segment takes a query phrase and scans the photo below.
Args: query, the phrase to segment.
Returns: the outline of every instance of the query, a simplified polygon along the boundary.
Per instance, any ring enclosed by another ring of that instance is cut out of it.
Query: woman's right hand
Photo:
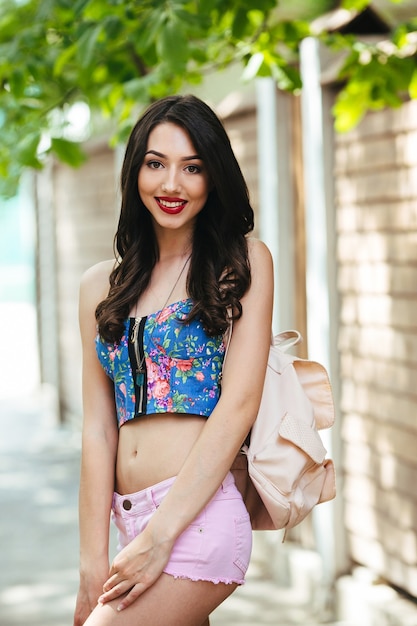
[[[101,578],[96,578],[96,573],[94,579],[90,578],[88,584],[86,580],[81,580],[77,596],[75,609],[73,626],[83,626],[83,625],[91,613],[97,605],[98,599],[103,592],[103,585],[108,576],[108,569]]]
[[[110,568],[108,579],[104,584],[102,593],[99,600],[101,604],[125,596],[116,609],[120,611],[126,608],[131,604],[159,578],[170,556],[175,538],[161,538],[162,533],[154,532],[150,529],[152,522],[150,522],[145,530],[138,535],[116,555]]]

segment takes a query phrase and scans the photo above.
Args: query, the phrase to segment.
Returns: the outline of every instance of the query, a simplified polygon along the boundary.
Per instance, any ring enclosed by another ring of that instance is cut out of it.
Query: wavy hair
[[[211,186],[206,203],[196,218],[191,259],[187,279],[187,291],[194,304],[186,320],[200,317],[207,333],[212,336],[224,332],[228,324],[228,310],[232,312],[233,319],[238,319],[242,313],[240,300],[249,287],[251,278],[246,236],[253,228],[253,213],[246,184],[223,125],[209,106],[193,95],[176,95],[164,98],[150,105],[134,127],[128,141],[121,173],[121,210],[114,245],[117,262],[110,276],[109,295],[97,306],[96,315],[100,335],[108,341],[119,341],[123,332],[124,322],[131,308],[148,286],[159,252],[150,214],[141,200],[138,189],[138,174],[146,153],[149,134],[159,124],[169,122],[182,127],[188,134],[207,171]]]

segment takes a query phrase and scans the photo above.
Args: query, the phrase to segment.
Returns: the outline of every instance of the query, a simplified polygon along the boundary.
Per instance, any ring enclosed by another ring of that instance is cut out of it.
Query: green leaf
[[[20,170],[14,174],[10,174],[9,172],[4,173],[0,166],[0,196],[6,199],[11,198],[17,195],[19,187],[19,182],[22,171]]]
[[[74,58],[77,52],[77,45],[73,44],[64,49],[57,57],[54,64],[53,71],[54,76],[58,76],[61,74],[68,63],[70,61]]]
[[[40,132],[36,131],[38,132],[30,133],[21,140],[17,146],[16,154],[20,164],[27,167],[32,167],[36,169],[41,169],[42,165],[37,157],[37,151],[39,144],[41,136]]]
[[[85,153],[81,148],[79,143],[72,142],[62,138],[51,138],[51,151],[55,153],[59,160],[73,167],[79,167],[87,158]]]
[[[119,17],[114,15],[106,17],[103,23],[103,27],[106,33],[106,35],[111,41],[121,36],[123,31],[124,26]]]
[[[75,15],[79,15],[85,8],[85,7],[89,4],[90,0],[76,0],[76,1],[73,5],[73,10],[75,14]]]
[[[409,94],[412,99],[417,99],[417,68],[416,68],[413,73],[409,86]]]
[[[371,0],[343,0],[341,4],[342,8],[349,10],[355,10],[359,12],[362,12],[371,2]]]
[[[302,84],[300,75],[299,70],[295,67],[288,65],[277,64],[272,67],[271,72],[275,79],[280,89],[291,92],[298,92],[302,89]]]
[[[26,82],[26,78],[23,72],[20,68],[17,68],[11,73],[9,81],[11,93],[18,98],[22,97],[24,93],[24,90]]]
[[[89,26],[81,36],[78,42],[76,54],[78,62],[79,62],[82,68],[86,68],[92,64],[92,60],[94,55],[98,39],[103,27],[101,23]]]
[[[264,54],[261,52],[257,52],[251,56],[243,72],[242,76],[242,80],[247,82],[252,80],[256,76],[257,76],[261,67],[264,62]]]
[[[184,70],[188,59],[188,47],[186,34],[181,23],[175,20],[170,20],[163,28],[160,33],[157,43],[157,50],[159,58],[166,64],[171,67],[173,71],[180,72]]]
[[[159,33],[164,21],[164,16],[162,11],[153,11],[149,12],[143,17],[138,25],[138,27],[129,38],[133,45],[141,56],[156,40],[159,35]]]
[[[342,90],[338,96],[332,111],[335,118],[335,130],[342,133],[347,132],[357,125],[363,117],[367,109],[368,102],[369,102],[365,87],[361,90],[356,84],[355,89],[351,89],[349,84],[346,89]]]
[[[207,30],[210,28],[211,22],[209,14],[205,14],[202,12],[204,8],[200,2],[198,9],[198,13],[194,13],[190,12],[191,10],[186,10],[180,9],[175,11],[176,18],[185,24],[192,27],[194,33],[199,32],[203,36],[207,34]]]
[[[129,97],[135,99],[141,100],[146,97],[148,87],[143,77],[137,78],[131,80],[124,83],[123,88],[124,93]]]
[[[233,19],[232,30],[232,36],[236,39],[242,39],[245,33],[246,27],[248,23],[248,17],[247,12],[244,8],[240,7],[236,12]]]

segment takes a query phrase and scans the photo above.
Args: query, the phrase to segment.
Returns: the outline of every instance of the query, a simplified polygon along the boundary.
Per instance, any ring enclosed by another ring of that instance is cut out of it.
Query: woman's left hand
[[[103,592],[98,601],[101,605],[127,593],[116,609],[123,610],[131,604],[148,588],[158,579],[169,559],[172,548],[173,542],[158,542],[146,528],[142,533],[133,539],[115,558],[110,568],[109,577],[103,586]]]

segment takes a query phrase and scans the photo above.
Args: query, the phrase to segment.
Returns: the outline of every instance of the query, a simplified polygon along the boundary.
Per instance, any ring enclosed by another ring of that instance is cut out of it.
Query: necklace
[[[183,273],[190,259],[192,254],[190,252],[190,254],[186,259],[175,281],[173,286],[170,291],[162,307],[159,312],[159,314],[156,321],[158,322],[162,311],[165,309],[178,284]],[[135,313],[135,320],[138,319],[142,319],[137,317],[137,304],[136,302]]]
[[[140,325],[144,326],[144,321],[146,321],[146,316],[142,317],[137,317],[137,305],[136,303],[135,314],[135,319],[131,335],[131,343],[133,344],[136,360],[136,372],[135,381],[140,390],[139,406],[142,404],[143,393],[143,389],[145,378],[145,354],[142,345],[142,354],[140,354],[140,348],[138,340]],[[169,293],[162,308],[160,310],[157,316],[149,338],[150,341],[152,339],[155,328],[159,321],[161,314],[166,307],[180,280],[191,257],[191,253],[186,259],[184,264]]]

